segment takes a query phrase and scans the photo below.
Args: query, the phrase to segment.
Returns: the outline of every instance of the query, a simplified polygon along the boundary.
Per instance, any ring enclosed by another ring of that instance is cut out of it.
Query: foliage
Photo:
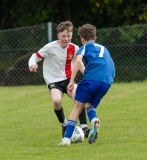
[[[18,27],[25,26],[35,25],[48,22],[59,23],[66,20],[71,20],[76,28],[84,23],[91,23],[99,28],[104,28],[130,25],[142,23],[147,23],[147,9],[146,0],[129,0],[131,1],[123,0],[91,0],[87,1],[83,0],[78,0],[76,3],[75,0],[44,0],[40,1],[36,0],[12,0],[14,1],[6,0],[1,0],[0,3],[0,29],[14,28]]]

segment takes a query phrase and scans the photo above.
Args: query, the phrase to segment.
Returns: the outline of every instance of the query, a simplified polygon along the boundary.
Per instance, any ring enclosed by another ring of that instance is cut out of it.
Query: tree
[[[104,28],[121,26],[126,25],[130,25],[142,23],[147,23],[147,7],[146,0],[129,0],[131,1],[123,0],[87,0],[89,1],[81,0],[41,0],[43,1],[35,0],[12,0],[14,1],[6,0],[0,0],[0,29],[14,28],[24,26],[35,25],[48,22],[50,21],[54,23],[59,23],[62,21],[71,20],[76,28],[84,23],[91,23],[98,28]]]

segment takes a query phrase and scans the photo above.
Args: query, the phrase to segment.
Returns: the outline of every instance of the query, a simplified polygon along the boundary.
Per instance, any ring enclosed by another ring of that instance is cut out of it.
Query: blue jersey
[[[95,42],[89,42],[84,45],[78,50],[77,54],[82,54],[85,62],[86,67],[85,68],[83,79],[86,80],[95,80],[106,83],[111,85],[114,80],[115,72],[115,68],[114,63],[107,48]]]

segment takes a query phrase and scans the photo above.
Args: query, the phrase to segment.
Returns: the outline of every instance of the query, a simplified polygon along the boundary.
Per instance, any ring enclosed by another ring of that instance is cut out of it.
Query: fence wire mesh
[[[39,67],[37,73],[29,73],[28,62],[30,56],[41,48],[47,43],[49,42],[49,37],[51,37],[50,41],[57,40],[56,30],[57,24],[50,23],[51,28],[48,28],[48,23],[44,24],[38,25],[37,26],[23,27],[14,29],[2,30],[0,32],[0,86],[30,85],[45,84],[42,73],[42,62],[38,63]],[[103,29],[97,30],[97,42],[107,47],[109,50],[114,61],[116,69],[116,73],[115,82],[122,82],[143,81],[147,79],[147,25],[136,25],[132,26],[128,26],[108,29]],[[81,46],[80,38],[77,34],[78,29],[74,27],[73,39],[72,37],[72,42],[80,46]],[[81,80],[82,76],[79,72],[76,79]]]

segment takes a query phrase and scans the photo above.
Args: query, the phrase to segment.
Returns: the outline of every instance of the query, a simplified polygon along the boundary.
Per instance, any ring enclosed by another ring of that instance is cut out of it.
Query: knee
[[[54,99],[52,100],[53,102],[55,110],[56,109],[60,109],[62,104],[62,100],[60,99]]]
[[[74,108],[77,112],[81,113],[84,108],[84,104],[80,103],[82,104],[76,103],[74,107]]]

